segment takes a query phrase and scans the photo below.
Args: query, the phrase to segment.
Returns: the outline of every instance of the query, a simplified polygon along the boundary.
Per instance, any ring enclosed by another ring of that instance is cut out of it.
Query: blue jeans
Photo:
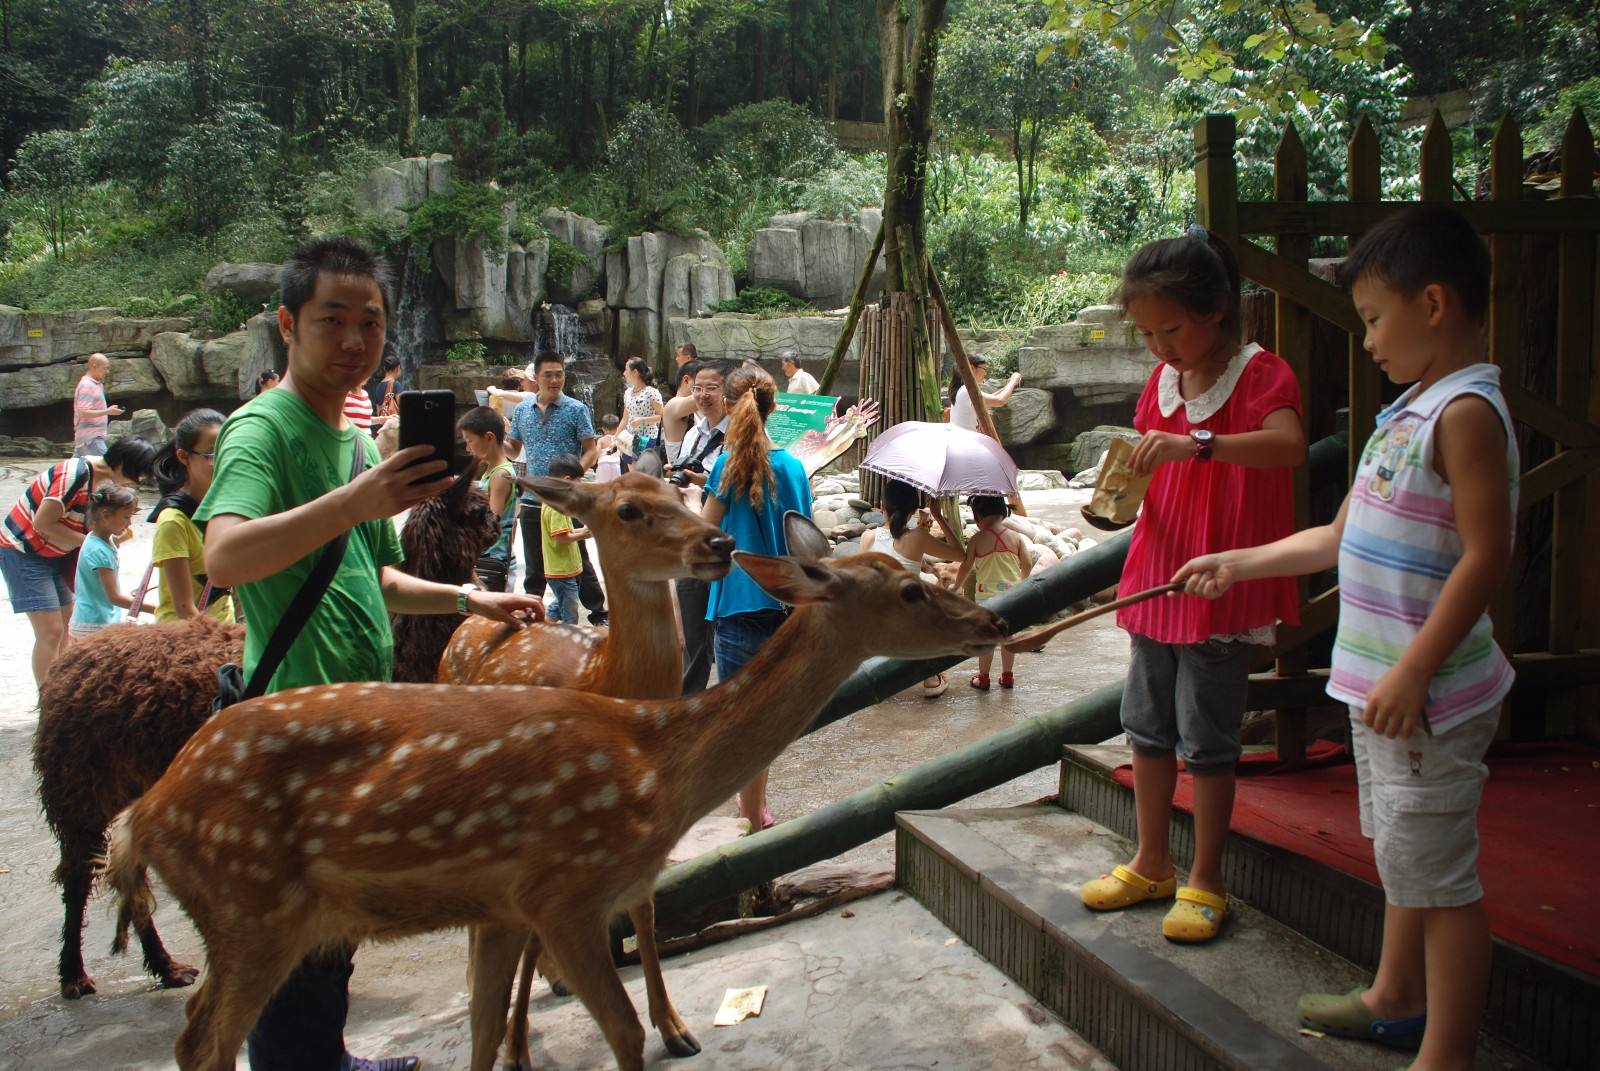
[[[47,557],[22,552],[8,546],[0,547],[0,570],[8,591],[13,611],[18,614],[46,611],[56,611],[75,604],[70,580],[76,567],[77,552],[59,557]]]
[[[546,583],[549,587],[553,597],[547,604],[547,619],[553,623],[578,624],[580,608],[580,577],[546,578]]]
[[[738,672],[780,628],[787,616],[781,610],[765,610],[732,615],[716,619],[714,649],[719,682],[728,680]]]
[[[341,1071],[347,1065],[343,1033],[349,1005],[348,985],[353,969],[353,946],[341,945],[308,955],[270,999],[248,1038],[247,1049],[251,1071]]]

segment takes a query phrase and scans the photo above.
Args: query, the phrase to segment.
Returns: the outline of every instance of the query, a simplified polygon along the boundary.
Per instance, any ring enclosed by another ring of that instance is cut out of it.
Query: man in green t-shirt
[[[283,265],[278,323],[288,349],[288,368],[279,388],[259,395],[228,418],[216,445],[215,478],[194,520],[205,526],[205,558],[211,582],[235,589],[248,619],[243,671],[248,677],[323,547],[349,529],[352,534],[336,576],[265,689],[269,693],[300,685],[390,679],[392,645],[388,613],[475,613],[514,624],[543,615],[538,600],[521,594],[485,592],[425,581],[394,568],[403,559],[392,517],[451,486],[446,460],[423,460],[430,448],[411,447],[380,463],[375,443],[343,417],[344,397],[371,377],[383,350],[393,277],[383,259],[349,237],[311,240]],[[251,1032],[248,1048],[253,1071],[415,1071],[416,1058],[362,1059],[346,1053],[343,1040],[353,949],[342,947],[308,957],[276,993]],[[349,480],[354,448],[367,451],[368,470]]]

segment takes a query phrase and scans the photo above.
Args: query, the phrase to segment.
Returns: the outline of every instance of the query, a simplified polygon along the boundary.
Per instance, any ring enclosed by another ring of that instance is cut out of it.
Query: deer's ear
[[[813,561],[825,560],[831,557],[832,545],[828,538],[809,518],[796,511],[791,510],[784,513],[783,522],[789,555],[797,558]]]
[[[586,487],[579,482],[545,477],[519,477],[516,482],[523,490],[532,492],[542,502],[548,502],[563,514],[581,517],[593,503],[593,496]]]
[[[736,550],[733,555],[735,562],[768,594],[786,604],[795,605],[825,601],[835,598],[843,586],[843,580],[830,570],[820,565],[791,557],[774,557]]]

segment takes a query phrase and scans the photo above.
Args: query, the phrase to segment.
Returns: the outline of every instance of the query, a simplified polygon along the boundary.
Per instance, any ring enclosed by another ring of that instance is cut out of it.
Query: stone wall
[[[659,366],[676,340],[669,337],[668,323],[674,318],[698,317],[720,302],[736,296],[734,279],[722,250],[702,232],[690,235],[651,232],[629,237],[622,248],[605,255],[605,303],[614,310],[618,359],[640,356]]]
[[[672,346],[692,342],[702,359],[738,361],[754,359],[764,362],[770,371],[778,375],[778,358],[783,352],[794,351],[803,366],[814,375],[820,376],[844,323],[844,317],[839,315],[792,316],[763,318],[750,314],[721,314],[710,317],[670,319],[669,336]],[[847,352],[832,390],[834,394],[853,395],[859,381],[859,331]]]
[[[778,288],[826,310],[847,306],[852,297],[864,263],[882,219],[881,209],[865,208],[849,221],[825,220],[808,211],[773,216],[765,227],[757,230],[748,255],[752,286]],[[881,254],[868,290],[869,299],[881,292],[884,274]]]

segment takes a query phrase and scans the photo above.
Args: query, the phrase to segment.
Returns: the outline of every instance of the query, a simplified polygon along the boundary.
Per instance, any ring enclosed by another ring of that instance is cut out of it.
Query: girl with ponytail
[[[108,484],[90,492],[88,510],[89,528],[79,553],[76,569],[76,596],[68,628],[69,634],[75,640],[84,639],[96,632],[118,622],[122,611],[135,609],[132,598],[120,589],[117,543],[130,527],[139,503],[136,494],[128,487]]]
[[[195,618],[202,612],[224,623],[235,620],[228,590],[208,587],[204,558],[203,536],[191,518],[210,487],[214,473],[215,444],[225,416],[215,410],[202,407],[187,414],[174,429],[173,436],[156,459],[155,474],[162,496],[149,518],[156,523],[151,564],[160,571],[159,602],[155,615],[158,622]],[[203,592],[205,604],[199,604]]]
[[[723,390],[731,412],[724,448],[708,475],[703,517],[734,538],[737,549],[768,555],[788,554],[782,519],[788,509],[810,518],[813,503],[808,479],[801,461],[771,443],[764,425],[775,406],[776,386],[768,373],[758,367],[745,366],[728,375]],[[741,569],[734,569],[723,579],[711,584],[706,619],[714,623],[714,651],[719,680],[729,680],[775,632],[785,619],[784,607],[759,588]],[[762,771],[739,795],[739,813],[750,820],[753,829],[767,829],[774,821],[766,797],[766,771]]]

